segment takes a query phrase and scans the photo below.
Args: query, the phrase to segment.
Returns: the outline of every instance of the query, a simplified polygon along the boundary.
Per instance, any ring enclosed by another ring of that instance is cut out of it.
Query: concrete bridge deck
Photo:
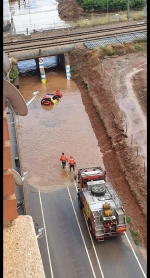
[[[72,45],[68,46],[64,46],[58,47],[60,46],[53,48],[55,47],[48,47],[40,49],[24,51],[14,52],[10,53],[9,57],[11,58],[13,57],[19,61],[34,59],[36,59],[41,57],[45,57],[61,55],[66,53],[66,55],[68,51],[72,51],[75,47],[75,45]],[[9,54],[8,52],[7,54]]]

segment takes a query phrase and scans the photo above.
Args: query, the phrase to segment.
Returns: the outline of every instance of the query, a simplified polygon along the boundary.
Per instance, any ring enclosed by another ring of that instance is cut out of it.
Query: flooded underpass
[[[68,184],[73,181],[74,174],[70,172],[68,166],[64,171],[61,167],[60,156],[63,151],[69,159],[70,154],[76,159],[76,172],[78,168],[94,166],[103,166],[102,156],[100,152],[100,148],[89,118],[82,100],[80,92],[73,80],[67,80],[65,72],[61,69],[55,67],[46,70],[46,84],[42,84],[38,73],[34,72],[32,75],[26,74],[20,76],[20,87],[19,89],[26,101],[32,98],[33,92],[38,91],[40,92],[28,111],[28,115],[24,117],[19,117],[19,119],[16,123],[17,134],[19,145],[19,155],[23,171],[28,171],[28,183],[34,187],[39,186],[41,189],[53,185],[63,185]],[[62,91],[63,96],[57,105],[50,106],[45,106],[41,105],[41,98],[47,93],[54,93],[57,89]]]
[[[23,190],[25,209],[25,213],[32,216],[34,222],[36,234],[39,227],[44,227],[44,232],[43,237],[38,240],[39,247],[43,263],[45,274],[47,278],[54,277],[91,277],[91,270],[88,262],[78,226],[76,218],[82,221],[84,230],[89,241],[88,231],[83,215],[78,206],[76,189],[74,183],[74,176],[78,168],[96,166],[103,166],[102,156],[95,133],[88,115],[79,90],[73,80],[67,80],[65,71],[57,68],[46,69],[46,84],[41,84],[40,75],[36,71],[31,74],[23,72],[20,78],[20,88],[18,88],[27,102],[33,97],[33,92],[38,91],[40,92],[34,102],[29,107],[27,116],[24,117],[16,116],[16,131],[18,146],[18,151],[22,175],[27,171],[29,176],[24,183]],[[41,105],[41,99],[47,93],[54,93],[57,89],[61,91],[63,95],[60,101],[56,105],[50,106],[45,106]],[[62,170],[60,158],[63,151],[68,157],[72,155],[76,161],[75,173],[69,171],[69,166]],[[84,264],[79,267],[79,256],[84,254],[85,260]],[[95,113],[96,119],[100,118]]]
[[[21,166],[21,175],[27,171],[28,176],[24,183],[24,188],[25,210],[26,214],[32,216],[37,234],[39,228],[43,228],[44,233],[37,239],[43,262],[46,278],[55,277],[62,278],[73,277],[71,278],[84,277],[89,278],[103,276],[99,268],[100,262],[105,276],[120,277],[123,272],[125,277],[141,277],[141,273],[138,269],[136,260],[133,256],[126,237],[106,239],[105,242],[98,243],[94,241],[93,246],[86,224],[84,217],[78,206],[77,195],[76,189],[73,182],[74,178],[74,173],[70,172],[68,167],[63,171],[59,158],[63,151],[68,156],[73,155],[77,164],[75,173],[78,168],[94,166],[103,166],[103,160],[107,171],[107,179],[110,179],[114,187],[125,204],[127,215],[131,216],[132,222],[140,220],[136,228],[145,234],[145,220],[133,196],[118,163],[116,154],[112,146],[111,138],[105,138],[108,137],[98,115],[93,106],[92,101],[87,95],[85,91],[79,90],[73,80],[67,80],[65,71],[55,66],[55,58],[52,69],[46,68],[46,85],[41,83],[39,72],[27,70],[27,64],[22,65],[22,75],[20,75],[20,88],[18,88],[27,102],[33,97],[33,93],[37,91],[39,92],[38,96],[28,110],[28,115],[24,117],[15,116],[18,147],[18,154]],[[56,105],[50,107],[41,105],[41,99],[47,93],[54,93],[56,89],[61,90],[63,96],[60,102]],[[88,67],[84,67],[91,73],[90,80],[95,80],[94,71],[90,71]],[[141,262],[141,257],[136,247],[136,253]],[[92,272],[91,261],[94,268],[95,273]],[[142,266],[146,269],[145,264],[142,260]],[[106,257],[109,262],[109,269],[106,261]],[[97,253],[93,254],[96,248]]]

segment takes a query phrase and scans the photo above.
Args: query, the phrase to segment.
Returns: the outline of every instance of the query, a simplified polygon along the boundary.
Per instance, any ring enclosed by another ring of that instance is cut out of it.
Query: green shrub
[[[114,54],[114,51],[111,45],[107,45],[109,46],[106,46],[106,54],[111,56],[112,55]]]
[[[140,237],[138,231],[136,231],[132,230],[131,233],[132,236],[135,244],[138,245],[140,244]]]
[[[138,231],[132,231],[132,236],[138,236]]]
[[[126,216],[126,221],[128,224],[132,221],[131,220],[130,216]]]
[[[17,77],[19,73],[17,70],[18,69],[12,69],[9,74],[9,76],[10,80],[14,81]]]
[[[107,2],[108,4],[108,6],[109,12],[122,11],[128,10],[127,9],[127,1],[125,0],[112,0],[108,2],[109,1],[107,0],[77,0],[77,2],[83,9],[83,10],[88,12],[92,10],[96,11],[105,12],[107,11]],[[145,1],[143,0],[130,0],[130,8],[133,9],[137,10],[142,9],[145,5]]]
[[[135,50],[138,50],[138,52],[141,48],[142,47],[138,44],[135,44]]]

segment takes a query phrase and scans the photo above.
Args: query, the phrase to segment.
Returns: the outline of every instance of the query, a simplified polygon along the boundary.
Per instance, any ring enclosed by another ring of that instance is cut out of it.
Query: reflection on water
[[[19,1],[14,1],[9,3],[10,7],[11,14],[13,18],[14,26],[14,33],[20,34],[21,33],[26,33],[26,29],[28,28],[28,32],[33,32],[33,30],[40,31],[48,29],[53,29],[64,28],[70,26],[59,18],[58,10],[57,8],[58,4],[56,0],[24,0],[26,1],[21,0]]]
[[[26,74],[28,72],[32,71],[36,71],[36,64],[34,59],[32,59],[30,60],[19,61],[17,62],[19,73],[22,74]]]
[[[30,107],[27,116],[21,117],[17,125],[17,129],[19,140],[20,152],[20,156],[23,167],[23,170],[27,170],[29,173],[29,183],[34,186],[47,187],[54,185],[60,185],[71,184],[73,181],[74,174],[69,172],[68,166],[64,171],[61,167],[61,164],[59,159],[62,152],[64,152],[68,157],[72,154],[75,158],[77,163],[77,168],[82,167],[87,167],[99,165],[103,166],[102,158],[96,137],[94,133],[88,116],[83,105],[80,92],[75,83],[71,80],[67,80],[65,72],[61,70],[52,71],[49,69],[48,71],[46,84],[42,84],[36,75],[32,76],[20,76],[20,91],[26,100],[31,99],[33,92],[38,91],[40,92],[34,102]],[[41,98],[47,93],[54,93],[56,89],[62,90],[63,96],[61,100],[57,105],[52,106],[53,108],[41,106]]]
[[[36,67],[36,63],[34,59],[30,59],[32,60],[17,61],[19,62],[17,63],[19,72],[22,75],[27,74],[29,71],[31,75],[32,74],[37,70]],[[53,56],[49,57],[43,57],[43,62],[45,70],[46,69],[48,69],[52,67],[56,67],[57,65],[57,56]],[[39,69],[38,70],[39,72]]]

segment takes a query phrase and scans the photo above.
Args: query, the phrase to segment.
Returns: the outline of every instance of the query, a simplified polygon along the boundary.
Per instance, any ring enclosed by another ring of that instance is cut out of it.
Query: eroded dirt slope
[[[133,73],[131,80],[137,100],[145,114],[145,122],[146,120],[146,101],[147,103],[146,90],[146,55],[142,54],[128,54],[124,56],[117,57],[112,59],[110,63],[107,58],[100,61],[92,51],[77,49],[70,53],[71,74],[81,92],[84,105],[89,116],[101,150],[103,154],[103,159],[108,178],[116,190],[124,204],[127,215],[131,217],[130,229],[138,231],[141,238],[141,244],[146,247],[147,245],[147,205],[146,170],[143,166],[143,157],[137,154],[137,150],[133,143],[129,145],[129,134],[127,134],[124,124],[124,117],[118,104],[121,97],[118,93],[122,95],[122,99],[126,100],[126,87],[122,77],[124,74],[124,79],[128,73],[135,70],[138,66],[143,65],[142,71]],[[99,121],[95,118],[97,113],[99,116]],[[113,77],[113,82],[111,82],[110,73]],[[119,90],[117,91],[116,83],[118,85]],[[120,72],[124,69],[122,74],[118,74]],[[112,87],[110,90],[110,84],[111,83]],[[118,83],[118,78],[120,82]]]
[[[69,21],[75,21],[79,19],[79,8],[76,1],[74,0],[66,1],[62,0],[58,0],[58,8],[59,16],[62,20]]]

